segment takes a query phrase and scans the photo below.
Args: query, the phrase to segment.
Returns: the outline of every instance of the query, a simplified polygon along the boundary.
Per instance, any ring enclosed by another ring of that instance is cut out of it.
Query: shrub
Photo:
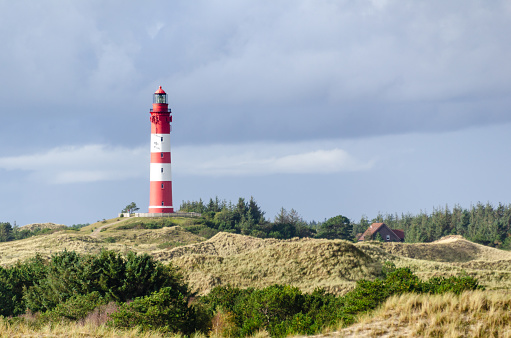
[[[300,290],[291,286],[275,285],[262,289],[242,289],[231,287],[216,287],[206,296],[201,298],[201,302],[206,305],[211,313],[215,313],[218,318],[228,318],[230,323],[234,323],[236,328],[229,327],[224,333],[230,336],[244,336],[251,335],[262,329],[267,330],[271,336],[280,337],[301,334],[313,334],[321,331],[323,327],[334,325],[340,321],[345,325],[353,323],[359,314],[372,310],[383,303],[391,295],[406,293],[434,293],[453,292],[458,294],[466,290],[473,290],[480,288],[476,280],[467,276],[444,278],[434,278],[423,283],[409,268],[397,268],[390,263],[385,266],[385,279],[377,279],[373,281],[363,280],[358,281],[355,289],[340,298],[328,293],[321,289],[317,289],[311,294],[302,294]]]
[[[111,300],[124,302],[133,298],[147,295],[161,288],[170,286],[179,290],[184,294],[188,294],[187,286],[182,282],[182,278],[171,265],[164,265],[147,254],[138,255],[130,251],[124,258],[121,254],[112,251],[104,250],[99,255],[79,255],[74,252],[65,251],[54,255],[40,278],[31,285],[27,285],[28,289],[24,293],[24,299],[28,308],[34,312],[51,310],[59,304],[74,296],[87,294],[96,291],[107,300]]]
[[[425,283],[424,291],[434,294],[439,294],[449,292],[451,292],[458,295],[467,290],[480,290],[485,288],[479,285],[476,279],[467,275],[462,276],[452,276],[448,278],[440,277],[432,277],[429,281]]]
[[[118,311],[111,314],[111,319],[108,323],[108,325],[119,328],[130,328],[134,326],[139,326],[143,331],[152,330],[158,330],[164,332],[171,332],[192,333],[194,330],[194,317],[193,308],[188,306],[188,298],[177,289],[170,287],[165,287],[148,296],[137,298],[132,302],[121,305]]]
[[[95,291],[84,295],[76,295],[66,300],[65,302],[57,304],[57,306],[51,310],[44,313],[41,319],[49,319],[55,322],[61,321],[63,319],[77,321],[75,320],[83,319],[97,307],[106,304],[105,299],[101,296],[99,292]]]

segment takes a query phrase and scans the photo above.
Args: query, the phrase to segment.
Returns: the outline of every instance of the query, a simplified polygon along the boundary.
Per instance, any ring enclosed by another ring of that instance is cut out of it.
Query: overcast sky
[[[0,220],[22,225],[37,222],[76,224],[111,218],[133,200],[146,212],[149,200],[149,113],[153,94],[160,84],[168,94],[173,115],[172,148],[174,204],[177,210],[182,200],[254,198],[272,220],[280,208],[296,209],[306,220],[320,221],[341,214],[357,222],[363,214],[372,219],[378,213],[416,213],[447,205],[467,207],[478,202],[511,203],[511,142],[511,2],[459,0],[400,1],[384,0],[329,1],[325,0],[251,1],[14,1],[0,0]]]

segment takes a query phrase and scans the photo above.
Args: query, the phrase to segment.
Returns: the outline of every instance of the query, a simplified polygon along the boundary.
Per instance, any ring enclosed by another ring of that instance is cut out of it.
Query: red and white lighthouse
[[[153,95],[153,107],[150,112],[151,130],[151,151],[150,174],[150,196],[149,213],[173,213],[174,211],[172,200],[171,154],[170,137],[172,117],[171,111],[168,107],[167,95],[161,87]]]

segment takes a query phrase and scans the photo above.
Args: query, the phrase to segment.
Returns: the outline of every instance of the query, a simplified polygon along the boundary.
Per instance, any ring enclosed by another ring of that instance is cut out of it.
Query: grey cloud
[[[511,69],[507,65],[511,52],[508,35],[511,10],[507,2],[449,1],[409,2],[391,1],[309,1],[263,2],[209,1],[135,4],[91,2],[74,2],[63,5],[58,1],[35,5],[22,1],[1,8],[9,19],[0,23],[3,44],[9,52],[0,56],[5,81],[2,85],[0,111],[6,112],[16,108],[16,114],[33,119],[34,125],[49,124],[56,126],[73,123],[88,127],[73,131],[74,138],[88,143],[97,142],[98,129],[105,128],[98,136],[113,144],[133,142],[132,133],[142,133],[152,93],[159,84],[167,90],[175,116],[175,130],[184,144],[214,142],[245,142],[261,140],[307,140],[344,137],[348,138],[412,132],[439,132],[481,125],[509,122]],[[43,138],[54,146],[60,141],[48,134]],[[22,14],[24,25],[16,24],[15,19]]]

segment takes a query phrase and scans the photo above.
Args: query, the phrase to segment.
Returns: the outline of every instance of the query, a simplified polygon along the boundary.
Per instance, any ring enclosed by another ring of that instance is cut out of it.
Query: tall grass
[[[351,327],[341,330],[340,335],[349,337],[386,335],[391,336],[453,337],[511,337],[511,291],[467,291],[458,296],[449,293],[441,295],[428,295],[406,294],[389,298],[380,309],[361,318],[359,322]]]

